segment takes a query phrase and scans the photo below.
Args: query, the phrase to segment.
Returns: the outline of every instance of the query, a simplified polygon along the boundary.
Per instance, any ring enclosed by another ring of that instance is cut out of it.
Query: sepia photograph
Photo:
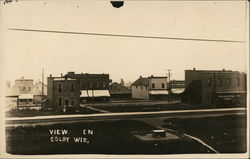
[[[7,158],[115,158],[249,158],[249,82],[249,2],[245,0],[217,1],[170,1],[132,0],[120,1],[101,0],[0,0],[0,52],[1,110],[1,149],[0,158]]]

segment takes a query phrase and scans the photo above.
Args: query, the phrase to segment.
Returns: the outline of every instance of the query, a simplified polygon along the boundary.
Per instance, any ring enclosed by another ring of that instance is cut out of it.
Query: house
[[[43,101],[47,99],[47,85],[39,81],[39,82],[36,83],[33,88],[34,99],[34,103],[37,104],[41,104],[42,102]]]
[[[153,99],[166,98],[168,94],[167,85],[167,77],[161,76],[156,77],[152,75],[149,77],[144,77],[140,76],[136,81],[132,83],[132,98],[137,99]]]
[[[66,77],[52,77],[52,75],[49,75],[51,76],[47,78],[47,85],[48,83],[47,91],[48,105],[44,105],[44,108],[42,109],[50,110],[52,109],[56,111],[65,111],[70,108],[80,106],[80,93],[79,80]]]
[[[183,99],[183,101],[188,103],[206,106],[214,106],[218,107],[223,106],[246,106],[246,74],[238,71],[226,70],[225,69],[221,70],[196,70],[195,68],[192,70],[185,70],[185,89]]]
[[[111,83],[109,87],[109,91],[111,98],[116,99],[131,99],[132,93],[130,89],[126,87],[121,83],[114,82],[112,83]]]

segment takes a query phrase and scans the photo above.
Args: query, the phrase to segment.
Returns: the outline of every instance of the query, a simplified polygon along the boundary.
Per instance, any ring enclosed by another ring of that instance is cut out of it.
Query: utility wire
[[[171,37],[153,36],[138,35],[134,35],[116,34],[100,33],[82,32],[64,31],[51,30],[47,30],[31,29],[13,28],[8,28],[8,30],[20,31],[31,32],[51,33],[64,34],[78,34],[82,35],[99,36],[117,37],[133,38],[137,38],[152,39],[159,39],[176,40],[183,40],[198,41],[223,42],[232,42],[241,43],[246,41],[231,40],[217,39],[209,39],[191,38],[187,38]]]

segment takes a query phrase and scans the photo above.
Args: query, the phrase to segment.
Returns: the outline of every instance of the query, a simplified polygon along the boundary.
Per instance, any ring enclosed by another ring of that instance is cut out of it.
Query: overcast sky
[[[140,75],[145,76],[155,75],[161,76],[166,75],[166,69],[172,69],[173,78],[177,80],[184,79],[184,70],[196,67],[196,69],[229,69],[241,71],[246,71],[246,42],[218,42],[179,40],[153,39],[80,35],[27,32],[8,30],[7,28],[42,29],[49,30],[86,32],[116,34],[122,34],[152,36],[162,36],[178,38],[217,39],[241,41],[246,41],[247,3],[243,1],[225,1],[210,2],[192,1],[173,2],[167,1],[126,1],[123,7],[119,8],[113,8],[109,1],[82,1],[78,0],[64,1],[23,1],[13,2],[4,5],[1,0],[0,17],[1,26],[0,35],[0,59],[2,76],[7,80],[13,80],[22,76],[36,80],[41,79],[42,68],[45,68],[45,76],[53,75],[58,76],[62,73],[64,74],[69,71],[74,71],[77,73],[110,73],[110,78],[114,81],[120,81],[120,77],[127,81],[135,81]]]

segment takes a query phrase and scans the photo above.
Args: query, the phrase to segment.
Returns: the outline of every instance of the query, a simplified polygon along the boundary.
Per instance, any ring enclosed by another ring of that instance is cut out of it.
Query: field
[[[40,154],[168,154],[191,153],[208,153],[208,150],[200,144],[189,139],[183,138],[180,135],[180,139],[176,140],[160,141],[142,141],[135,137],[132,132],[137,131],[147,133],[156,128],[143,122],[135,120],[119,120],[115,121],[99,121],[79,123],[69,124],[60,124],[45,126],[16,127],[6,128],[7,140],[7,152],[13,154],[39,155]],[[70,137],[70,139],[81,136],[85,138],[84,142],[79,143],[72,140],[69,142],[62,142],[66,140],[61,140],[61,142],[54,142],[56,138],[53,138],[53,142],[51,142],[51,137]],[[63,129],[69,132],[65,135],[50,135],[50,130],[59,130]],[[93,135],[91,134],[82,135],[83,130],[89,130],[93,131]]]
[[[228,116],[215,117],[193,118],[176,118],[168,119],[164,120],[165,124],[163,127],[172,129],[192,135],[201,139],[221,153],[242,153],[246,152],[246,115],[226,115]]]

